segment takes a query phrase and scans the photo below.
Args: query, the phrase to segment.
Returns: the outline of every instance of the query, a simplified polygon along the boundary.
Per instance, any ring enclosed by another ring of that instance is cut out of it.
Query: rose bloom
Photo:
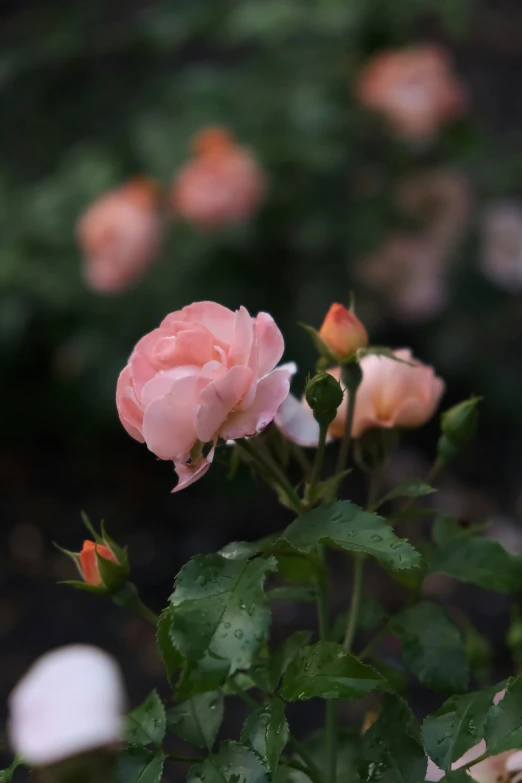
[[[173,460],[179,480],[176,491],[189,485],[205,473],[211,463],[217,439],[232,440],[253,436],[265,428],[273,419],[289,391],[291,371],[289,367],[274,368],[283,354],[284,342],[281,332],[269,314],[263,312],[253,319],[243,306],[236,313],[214,302],[198,302],[170,314],[162,321],[161,325],[138,342],[118,380],[116,398],[119,415],[123,425],[132,437],[146,444],[160,459]],[[207,444],[208,454],[202,447]]]
[[[423,364],[414,359],[409,349],[400,349],[393,352],[402,362],[375,355],[365,356],[359,364],[364,375],[357,392],[352,433],[356,439],[372,428],[416,428],[427,422],[435,412],[445,388],[443,381],[435,375],[433,368]],[[277,426],[290,440],[302,446],[317,446],[320,431],[308,406],[290,395],[283,404],[276,419]],[[330,437],[340,437],[344,435],[347,410],[347,399],[346,394],[329,429]],[[339,367],[328,371],[339,380],[341,372]],[[403,362],[414,362],[415,366]]]
[[[125,727],[125,693],[119,666],[110,656],[98,648],[81,645],[74,645],[50,651],[35,662],[10,695],[8,732],[12,749],[26,762],[35,767],[47,766],[82,753],[111,745],[123,738]]]
[[[92,541],[86,540],[80,553],[79,558],[79,564],[82,575],[86,583],[96,587],[102,583],[96,552],[100,556],[115,563],[119,562],[112,551],[106,546],[100,544],[96,544]]]
[[[206,229],[212,229],[222,225],[246,221],[257,210],[266,191],[266,177],[249,151],[238,145],[226,128],[212,127],[203,131],[196,136],[193,143],[195,157],[181,168],[174,177],[171,193],[171,201],[173,212],[188,221]]]
[[[153,262],[159,249],[162,235],[162,220],[159,207],[159,189],[152,181],[145,179],[135,179],[101,197],[90,206],[80,219],[77,226],[77,237],[84,254],[84,278],[89,287],[101,293],[118,293],[133,285],[142,277]]]
[[[483,274],[498,286],[507,290],[522,289],[522,207],[515,203],[506,202],[493,205],[484,214],[482,225],[482,243],[481,266]]]
[[[448,56],[441,48],[433,45],[421,45],[401,50],[384,52],[374,57],[366,66],[360,75],[357,90],[359,99],[363,105],[386,116],[399,135],[412,140],[423,140],[432,136],[440,126],[460,116],[466,107],[466,98],[463,86],[453,73]]]

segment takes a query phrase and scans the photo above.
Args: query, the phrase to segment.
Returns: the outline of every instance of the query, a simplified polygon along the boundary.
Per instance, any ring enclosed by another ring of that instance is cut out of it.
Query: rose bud
[[[276,366],[284,351],[283,336],[271,316],[260,312],[254,319],[243,306],[234,312],[214,302],[196,302],[166,316],[160,325],[138,342],[118,380],[116,392],[116,403],[121,422],[130,435],[147,446],[160,459],[173,461],[179,480],[176,492],[199,479],[210,468],[218,438],[226,441],[253,437],[267,427],[273,420],[289,392],[291,371],[288,366]]]
[[[442,414],[441,419],[442,434],[438,443],[438,458],[441,463],[445,464],[455,457],[466,444],[475,435],[478,419],[478,412],[477,407],[482,398],[478,397],[473,397],[468,400],[461,402]]]
[[[171,193],[171,202],[173,213],[205,229],[213,229],[226,224],[243,222],[250,218],[257,209],[266,191],[266,178],[252,154],[246,149],[238,145],[232,135],[225,128],[211,127],[196,135],[193,144],[195,157],[181,168],[174,178]]]
[[[342,361],[352,355],[358,350],[368,346],[368,334],[365,328],[353,311],[335,302],[330,308],[318,333],[323,342],[337,361]]]
[[[14,689],[9,698],[9,716],[8,730],[11,746],[15,753],[32,767],[45,767],[84,753],[111,746],[123,739],[124,729],[125,694],[121,674],[115,661],[106,653],[95,647],[75,645],[53,650],[37,660]]]
[[[106,546],[100,544],[96,544],[91,540],[84,541],[82,550],[79,555],[80,569],[86,583],[95,586],[102,585],[102,579],[98,562],[100,558],[111,561],[115,564],[119,562],[111,550]]]
[[[305,399],[320,427],[330,425],[337,415],[337,411],[343,400],[343,391],[339,382],[327,372],[319,372],[312,378],[307,381],[305,392]]]
[[[144,178],[139,178],[103,195],[89,207],[78,222],[77,233],[79,243],[84,253],[84,275],[87,286],[101,293],[117,293],[131,287],[142,277],[153,262],[158,252],[162,235],[162,220],[160,212],[160,192],[155,183]]]
[[[55,545],[58,550],[72,559],[84,581],[68,581],[72,586],[92,592],[102,594],[116,594],[127,584],[130,573],[130,567],[126,550],[122,548],[108,536],[103,523],[100,536],[93,528],[87,516],[83,515],[84,523],[93,536],[95,540],[85,540],[81,553],[71,552]]]

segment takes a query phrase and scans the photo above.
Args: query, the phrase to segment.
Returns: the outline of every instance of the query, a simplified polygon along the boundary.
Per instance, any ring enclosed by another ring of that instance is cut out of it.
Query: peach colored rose
[[[225,128],[207,128],[196,136],[193,145],[196,156],[182,167],[174,177],[171,193],[171,202],[174,213],[203,228],[210,229],[226,224],[246,221],[257,209],[266,191],[266,177],[249,151],[238,145]]]
[[[330,308],[319,331],[319,335],[334,357],[339,361],[353,354],[359,349],[368,346],[368,335],[364,326],[353,311],[349,310],[341,304],[333,303]]]
[[[159,249],[162,232],[162,221],[159,208],[159,190],[154,183],[146,179],[136,179],[104,195],[91,205],[80,219],[77,226],[77,237],[84,254],[84,278],[89,287],[101,293],[117,293],[135,284],[152,264]]]
[[[466,98],[463,86],[453,73],[447,52],[434,45],[421,45],[401,50],[383,52],[372,59],[366,66],[360,75],[357,87],[357,94],[362,104],[385,115],[398,134],[412,140],[423,140],[432,136],[440,126],[463,114],[466,104]]]
[[[146,444],[160,459],[173,460],[180,480],[175,491],[192,483],[205,473],[211,464],[217,439],[232,440],[254,436],[271,422],[288,393],[291,371],[287,366],[274,369],[284,351],[284,341],[280,331],[270,315],[262,312],[254,319],[243,306],[236,313],[214,302],[198,302],[170,314],[162,321],[161,325],[138,342],[118,380],[116,398],[119,415],[123,425],[132,437]],[[206,443],[210,449],[208,454],[203,448]]]
[[[502,202],[491,206],[484,213],[482,229],[483,241],[481,264],[484,275],[501,288],[509,290],[522,288],[522,208],[518,203]]]
[[[409,349],[400,349],[393,352],[402,362],[375,355],[365,356],[360,362],[363,378],[357,392],[352,433],[356,439],[373,427],[390,428],[416,428],[427,422],[435,412],[445,388],[443,381],[436,376],[432,368],[414,359]],[[301,403],[290,394],[281,407],[275,421],[280,430],[292,441],[304,447],[318,445],[319,429],[306,403]],[[329,435],[336,438],[344,436],[347,407],[346,394],[329,429]],[[340,368],[333,368],[327,372],[340,380]],[[403,362],[415,362],[414,366]]]
[[[96,545],[93,541],[88,540],[84,541],[82,550],[79,555],[79,561],[80,569],[86,583],[95,586],[101,585],[102,581],[99,569],[96,553],[100,556],[115,563],[119,561],[108,547],[100,544]]]

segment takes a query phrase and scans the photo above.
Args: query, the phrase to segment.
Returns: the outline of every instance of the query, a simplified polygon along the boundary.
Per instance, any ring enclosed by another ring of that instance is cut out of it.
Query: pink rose
[[[271,422],[288,394],[291,371],[287,366],[274,369],[284,351],[284,342],[281,332],[269,314],[261,313],[254,319],[243,306],[236,313],[214,302],[197,302],[167,316],[158,328],[146,335],[138,342],[118,380],[116,398],[119,415],[123,425],[132,437],[146,444],[160,459],[173,460],[180,480],[176,491],[194,482],[209,469],[217,439],[233,440],[256,435]],[[204,444],[211,444],[209,454],[203,452]]]
[[[368,430],[376,427],[385,428],[416,428],[427,422],[435,412],[445,388],[443,381],[435,375],[433,368],[414,359],[409,349],[399,349],[393,352],[402,362],[376,355],[365,356],[360,362],[363,378],[357,392],[352,433],[356,439]],[[276,424],[289,439],[304,447],[317,446],[319,434],[319,428],[305,402],[301,403],[290,394],[277,415]],[[331,437],[342,437],[344,433],[347,408],[346,394],[328,431]],[[328,370],[335,378],[340,379],[340,367]],[[412,361],[415,366],[403,363]]]
[[[237,144],[231,135],[224,128],[209,128],[197,135],[193,143],[196,157],[184,165],[175,176],[171,192],[171,201],[173,212],[186,220],[204,228],[210,229],[226,224],[246,221],[257,209],[266,191],[266,178],[250,152]]]
[[[385,115],[400,136],[414,140],[423,140],[432,136],[442,124],[449,122],[462,114],[466,105],[465,89],[453,73],[449,59],[444,50],[433,45],[423,45],[400,50],[383,52],[372,59],[361,73],[357,87],[359,99],[366,106]]]
[[[124,290],[137,282],[153,262],[159,249],[162,233],[162,221],[159,209],[159,191],[154,183],[145,179],[136,179],[104,195],[92,204],[80,219],[77,228],[78,241],[84,253],[84,275],[87,285],[98,292],[115,293]]]

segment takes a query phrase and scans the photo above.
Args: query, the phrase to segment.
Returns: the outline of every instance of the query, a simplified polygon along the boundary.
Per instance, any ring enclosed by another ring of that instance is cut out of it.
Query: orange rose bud
[[[360,349],[368,346],[368,335],[364,326],[354,313],[354,312],[335,302],[330,308],[319,331],[320,337],[335,358],[342,360],[350,356]]]
[[[93,586],[99,586],[102,582],[97,558],[97,554],[102,557],[115,563],[119,562],[111,550],[107,547],[100,544],[96,544],[91,540],[84,541],[83,548],[79,555],[80,567],[81,571],[86,583]]]

